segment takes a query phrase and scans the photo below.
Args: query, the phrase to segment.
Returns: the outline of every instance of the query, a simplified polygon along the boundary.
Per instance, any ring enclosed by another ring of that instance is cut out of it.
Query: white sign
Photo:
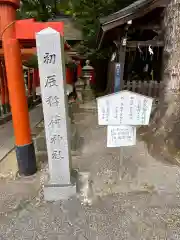
[[[108,126],[107,129],[107,147],[117,147],[128,146],[132,146],[136,144],[136,127],[132,126]]]
[[[47,28],[36,34],[36,40],[38,59],[39,68],[40,76],[40,81],[42,98],[44,117],[46,136],[48,155],[49,168],[50,176],[50,184],[70,184],[70,153],[68,135],[69,137],[69,124],[67,112],[67,104],[65,84],[64,53],[64,43],[63,39],[58,32],[51,28]]]
[[[152,106],[153,98],[148,97],[135,93],[128,91],[123,91],[102,97],[101,97],[97,99],[98,107],[98,119],[99,125],[148,125],[149,123],[150,115]]]

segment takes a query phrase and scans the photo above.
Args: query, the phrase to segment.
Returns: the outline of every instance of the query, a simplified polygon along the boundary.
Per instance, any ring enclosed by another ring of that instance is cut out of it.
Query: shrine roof
[[[100,29],[98,33],[97,44],[99,49],[101,45],[105,34],[105,33],[111,30],[121,26],[127,23],[128,21],[143,17],[144,16],[150,12],[157,8],[162,8],[166,7],[169,1],[170,0],[138,0],[132,4],[106,17],[100,18]]]

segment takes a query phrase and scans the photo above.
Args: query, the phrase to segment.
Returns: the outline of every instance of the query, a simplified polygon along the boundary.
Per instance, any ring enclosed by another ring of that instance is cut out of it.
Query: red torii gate
[[[25,87],[22,66],[21,52],[20,43],[23,47],[25,45],[30,47],[28,48],[35,47],[35,33],[47,27],[51,27],[63,35],[63,30],[64,28],[63,23],[59,22],[44,23],[36,22],[32,19],[28,20],[16,21],[16,11],[20,6],[20,0],[0,0],[0,28],[2,44],[4,52],[4,56],[7,75],[8,86],[11,108],[14,130],[17,160],[19,169],[19,173],[26,176],[34,174],[37,170],[36,165],[36,160],[34,146],[32,141],[28,110],[27,99],[25,93]]]

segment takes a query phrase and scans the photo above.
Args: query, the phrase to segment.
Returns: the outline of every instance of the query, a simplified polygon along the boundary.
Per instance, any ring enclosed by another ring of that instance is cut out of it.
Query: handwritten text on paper
[[[148,125],[149,123],[150,116],[152,105],[153,99],[145,96],[127,91],[123,91],[118,93],[98,98],[98,119],[99,125]]]
[[[107,147],[115,147],[128,146],[132,146],[136,144],[136,127],[132,126],[125,126],[121,125],[123,126],[108,126],[107,129]]]

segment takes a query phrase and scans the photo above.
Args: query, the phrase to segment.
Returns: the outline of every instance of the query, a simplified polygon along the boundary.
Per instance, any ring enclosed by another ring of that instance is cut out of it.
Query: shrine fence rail
[[[150,81],[134,80],[132,81],[124,81],[124,83],[123,90],[127,90],[141,94],[158,99],[160,95],[160,93],[162,82],[159,82],[154,80]]]

